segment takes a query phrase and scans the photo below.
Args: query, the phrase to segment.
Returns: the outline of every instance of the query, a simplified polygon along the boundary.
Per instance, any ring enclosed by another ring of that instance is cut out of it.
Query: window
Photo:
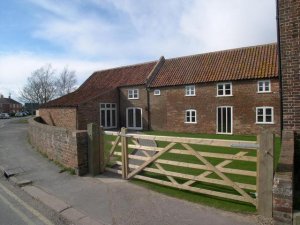
[[[274,122],[274,116],[273,107],[257,107],[256,110],[256,123],[261,124],[273,124]]]
[[[139,99],[139,90],[137,89],[129,89],[128,92],[128,99]]]
[[[261,80],[263,81],[258,81],[258,93],[267,93],[271,92],[271,84],[270,80]]]
[[[100,116],[101,126],[103,126],[105,128],[116,128],[117,126],[117,117],[116,104],[114,103],[101,103],[100,106]]]
[[[143,109],[134,107],[130,107],[126,109],[126,120],[127,128],[137,130],[142,130],[143,128],[143,123],[142,110]]]
[[[217,108],[217,134],[232,134],[233,124],[233,107],[231,106],[220,106],[218,107]]]
[[[232,83],[220,83],[218,84],[217,85],[217,96],[232,96]]]
[[[188,85],[190,86],[185,86],[185,96],[195,96],[196,94],[195,89],[195,85]]]
[[[154,91],[154,95],[161,95],[160,90],[159,89],[155,89]]]
[[[197,118],[196,113],[197,111],[193,109],[188,109],[190,110],[186,110],[185,113],[185,123],[197,123]]]

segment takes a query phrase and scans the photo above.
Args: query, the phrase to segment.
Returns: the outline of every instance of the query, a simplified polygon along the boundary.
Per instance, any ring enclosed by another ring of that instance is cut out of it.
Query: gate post
[[[93,123],[91,123],[87,125],[88,139],[88,163],[89,173],[93,176],[95,176],[99,174],[100,172],[100,150],[99,131],[99,126]]]
[[[104,130],[102,126],[100,126],[99,129],[99,155],[100,159],[99,157],[100,163],[99,161],[100,167],[100,172],[101,174],[104,173],[105,167],[105,158],[104,149],[105,151],[104,146]]]
[[[275,142],[274,134],[269,130],[265,130],[257,137],[259,148],[257,154],[257,206],[258,214],[267,217],[272,217],[272,197],[273,199],[272,190],[273,185],[274,167],[275,158],[274,153],[274,140]]]
[[[129,170],[128,159],[128,138],[126,136],[127,132],[127,128],[124,128],[124,126],[121,130],[121,142],[122,160],[122,177],[123,179],[127,179]]]

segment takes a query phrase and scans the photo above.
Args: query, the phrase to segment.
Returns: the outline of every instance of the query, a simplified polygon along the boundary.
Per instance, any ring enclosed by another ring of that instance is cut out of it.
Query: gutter
[[[278,74],[280,82],[279,90],[280,94],[280,107],[281,119],[280,123],[281,129],[281,137],[282,139],[283,121],[283,108],[282,91],[282,75],[281,58],[281,49],[280,32],[280,26],[279,9],[279,0],[276,0],[276,12],[277,30],[277,40],[278,58]]]

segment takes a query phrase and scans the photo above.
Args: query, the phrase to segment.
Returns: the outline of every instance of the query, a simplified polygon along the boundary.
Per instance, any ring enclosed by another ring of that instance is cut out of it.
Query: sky
[[[82,83],[95,71],[125,65],[157,60],[161,55],[170,58],[215,51],[276,42],[276,9],[275,0],[143,0],[0,0],[0,91],[6,98],[10,92],[13,98],[18,99],[19,93],[33,71],[49,64],[58,72],[67,66],[71,70],[76,70],[78,85]]]

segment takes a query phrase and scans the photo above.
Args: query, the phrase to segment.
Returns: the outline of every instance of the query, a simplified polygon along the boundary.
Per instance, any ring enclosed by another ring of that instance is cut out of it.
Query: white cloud
[[[34,55],[31,53],[22,52],[24,53],[12,54],[5,54],[0,55],[0,92],[6,96],[11,92],[13,97],[17,98],[20,90],[26,82],[27,78],[30,76],[33,71],[39,68],[48,64],[51,64],[54,69],[58,72],[62,70],[66,65],[71,70],[75,70],[79,85],[83,82],[95,71],[100,70],[105,68],[109,68],[122,63],[123,62],[107,62],[87,61],[68,58],[64,58],[50,57]]]
[[[181,31],[186,37],[190,37],[194,44],[197,42],[196,46],[200,46],[204,51],[219,50],[267,43],[276,41],[275,1],[263,0],[253,0],[249,1],[241,0],[228,0],[226,1],[214,0],[208,1],[194,1],[194,4],[187,10],[182,15],[180,27],[181,27]]]
[[[64,54],[70,57],[47,56],[47,52],[36,54],[32,52],[28,53],[0,53],[0,91],[7,95],[9,91],[13,91],[17,96],[17,90],[26,82],[26,78],[30,75],[32,71],[48,63],[59,70],[68,65],[70,69],[76,70],[79,77],[79,83],[83,82],[94,70],[133,62],[134,63],[146,60],[156,60],[160,56],[172,57],[245,46],[267,43],[276,41],[275,1],[267,0],[173,0],[90,0],[56,0],[27,0],[30,4],[34,4],[37,9],[34,14],[36,23],[31,33],[34,38],[44,41],[61,49],[58,55]],[[97,59],[91,61],[86,59]]]
[[[275,1],[265,0],[213,0],[209,1],[205,0],[141,0],[137,1],[131,0],[101,0],[79,1],[61,1],[57,7],[52,1],[46,0],[30,0],[52,14],[45,17],[40,22],[38,28],[34,33],[35,37],[43,39],[62,47],[73,54],[82,54],[88,56],[95,56],[112,59],[133,57],[156,58],[161,55],[172,56],[177,56],[237,47],[259,44],[276,41]]]

